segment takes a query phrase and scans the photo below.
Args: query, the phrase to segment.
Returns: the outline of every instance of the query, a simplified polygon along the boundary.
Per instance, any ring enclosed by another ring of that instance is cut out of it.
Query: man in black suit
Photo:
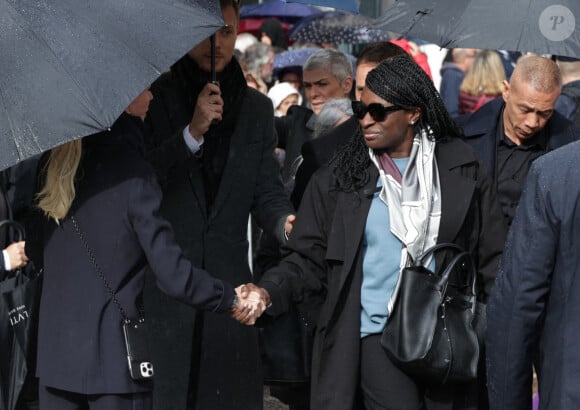
[[[173,225],[177,241],[193,264],[236,286],[253,281],[248,259],[247,225],[250,213],[261,228],[282,242],[292,226],[293,210],[279,176],[279,166],[274,156],[276,141],[272,103],[268,98],[247,86],[242,70],[233,55],[239,17],[239,3],[233,0],[221,0],[221,9],[226,25],[215,34],[217,84],[212,82],[210,40],[206,39],[175,64],[151,88],[154,97],[145,123],[150,159],[157,171],[164,194],[161,212]],[[155,332],[153,336],[153,358],[156,366],[154,408],[163,410],[194,408],[200,410],[261,409],[263,400],[263,386],[257,329],[241,326],[230,318],[207,312],[195,311],[163,296],[150,281],[146,289],[145,306]]]
[[[503,100],[499,99],[490,102],[471,115],[458,118],[457,123],[463,127],[466,140],[472,147],[493,177],[497,187],[499,200],[507,223],[511,224],[531,163],[545,153],[578,139],[580,129],[556,111],[554,107],[562,87],[562,80],[559,68],[553,61],[539,56],[529,55],[520,58],[509,81],[504,82]]]
[[[532,408],[532,369],[536,370],[539,381],[539,408],[552,410],[575,409],[580,401],[580,392],[578,388],[580,364],[580,350],[575,342],[580,336],[580,282],[578,278],[580,262],[580,218],[580,170],[577,163],[580,153],[580,141],[541,156],[532,164],[510,232],[487,308],[487,333],[486,338],[489,396],[491,410],[518,410]]]

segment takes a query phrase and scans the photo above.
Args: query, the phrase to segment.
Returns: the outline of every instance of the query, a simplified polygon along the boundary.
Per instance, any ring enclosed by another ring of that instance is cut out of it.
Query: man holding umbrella
[[[226,25],[215,34],[215,59],[212,64],[212,46],[209,39],[196,46],[150,87],[154,96],[146,123],[151,161],[157,170],[164,193],[162,212],[173,224],[177,240],[193,264],[208,270],[217,277],[237,285],[252,281],[248,260],[247,224],[250,213],[263,230],[283,241],[285,232],[289,233],[294,216],[292,207],[284,192],[274,154],[276,143],[271,102],[266,97],[247,87],[241,68],[233,55],[239,16],[239,5],[233,0],[221,0],[220,4]],[[153,337],[153,353],[156,370],[154,406],[159,409],[261,409],[263,387],[256,329],[243,327],[231,320],[211,313],[197,312],[164,298],[150,283],[145,295],[146,309],[155,331]],[[211,73],[212,65],[215,69],[217,82],[213,82]]]

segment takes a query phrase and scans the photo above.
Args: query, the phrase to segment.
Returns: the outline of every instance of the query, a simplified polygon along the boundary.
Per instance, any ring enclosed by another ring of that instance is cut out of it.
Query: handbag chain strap
[[[90,260],[107,290],[111,295],[113,301],[117,307],[123,319],[124,323],[130,323],[130,319],[129,319],[117,298],[115,292],[110,285],[103,272],[97,262],[94,254],[88,244],[84,235],[80,229],[74,216],[72,214],[70,218],[76,232],[81,240],[86,250]],[[142,307],[139,308],[140,318],[141,322],[144,315],[143,314],[143,309]]]

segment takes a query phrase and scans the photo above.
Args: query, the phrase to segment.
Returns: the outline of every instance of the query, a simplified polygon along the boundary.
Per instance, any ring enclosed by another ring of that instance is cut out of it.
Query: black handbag
[[[449,383],[467,382],[476,379],[480,348],[476,328],[476,307],[476,270],[471,255],[455,244],[443,243],[430,248],[402,271],[397,300],[381,336],[381,344],[394,364],[416,380],[429,384],[439,385]],[[439,276],[422,265],[423,260],[438,249],[454,249],[457,253]]]

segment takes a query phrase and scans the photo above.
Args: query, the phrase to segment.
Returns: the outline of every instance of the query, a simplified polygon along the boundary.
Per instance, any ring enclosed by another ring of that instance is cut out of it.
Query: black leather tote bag
[[[476,379],[479,354],[479,345],[474,318],[476,310],[476,269],[470,254],[454,244],[443,243],[429,249],[401,273],[399,292],[392,312],[381,336],[381,344],[395,365],[416,380],[435,385],[470,381]],[[423,261],[429,254],[443,248],[451,248],[458,252],[439,276],[422,265]]]

